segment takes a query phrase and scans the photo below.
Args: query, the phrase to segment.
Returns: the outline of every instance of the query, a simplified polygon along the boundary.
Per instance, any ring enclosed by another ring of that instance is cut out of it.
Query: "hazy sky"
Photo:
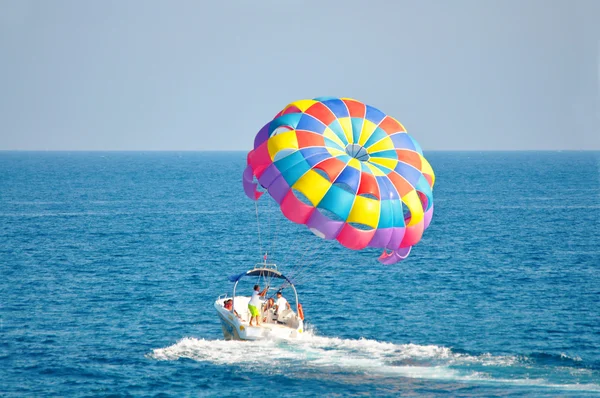
[[[256,132],[290,101],[321,96],[347,96],[366,102],[399,119],[425,150],[552,149],[600,149],[600,1],[505,0],[441,1],[357,0],[272,0],[158,1],[140,0],[94,1],[0,0],[0,149],[97,150],[250,150]]]

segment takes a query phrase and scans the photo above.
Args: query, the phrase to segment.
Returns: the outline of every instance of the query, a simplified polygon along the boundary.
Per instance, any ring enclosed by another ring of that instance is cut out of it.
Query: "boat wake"
[[[302,340],[269,340],[249,342],[242,341],[209,340],[187,337],[168,347],[156,349],[146,356],[156,360],[174,361],[181,358],[209,362],[217,365],[242,366],[247,370],[261,373],[294,375],[298,377],[320,378],[332,373],[340,374],[347,373],[369,377],[382,377],[438,380],[480,384],[513,385],[550,388],[563,390],[600,391],[600,372],[581,365],[579,358],[570,358],[565,355],[556,358],[556,363],[548,363],[548,355],[516,356],[497,356],[489,354],[473,355],[453,351],[449,348],[432,345],[395,344],[365,339],[345,339],[306,335]]]

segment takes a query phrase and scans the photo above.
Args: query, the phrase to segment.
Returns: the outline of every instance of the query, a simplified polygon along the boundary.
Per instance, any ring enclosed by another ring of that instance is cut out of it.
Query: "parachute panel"
[[[378,260],[384,264],[392,264],[408,257],[412,246],[418,243],[431,222],[434,208],[432,192],[435,176],[432,168],[415,139],[408,134],[400,122],[376,108],[350,98],[323,97],[296,101],[288,105],[258,132],[254,141],[254,149],[247,155],[248,163],[243,175],[244,193],[253,200],[258,200],[263,192],[258,191],[259,184],[267,190],[268,194],[279,206],[284,216],[293,222],[306,225],[316,236],[330,240],[336,240],[345,247],[355,250],[367,248],[380,248],[384,251]]]

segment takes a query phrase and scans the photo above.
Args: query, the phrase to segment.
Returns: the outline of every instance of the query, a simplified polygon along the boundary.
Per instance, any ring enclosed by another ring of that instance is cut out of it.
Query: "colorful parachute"
[[[378,260],[387,265],[405,259],[430,223],[433,213],[432,190],[435,178],[431,166],[423,156],[421,148],[398,121],[375,108],[353,99],[328,97],[300,100],[289,104],[257,133],[253,150],[248,153],[243,179],[245,194],[255,201],[263,194],[257,188],[259,183],[279,205],[282,212],[289,220],[307,226],[315,235],[327,239],[335,239],[348,248],[356,250],[368,247],[385,249]]]

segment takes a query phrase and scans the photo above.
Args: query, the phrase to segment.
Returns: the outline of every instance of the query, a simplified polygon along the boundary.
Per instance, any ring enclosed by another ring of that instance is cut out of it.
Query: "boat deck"
[[[284,324],[274,323],[266,323],[264,322],[259,325],[261,326],[249,326],[247,322],[243,322],[244,325],[249,328],[258,329],[269,329],[273,330],[282,329],[294,329]]]

